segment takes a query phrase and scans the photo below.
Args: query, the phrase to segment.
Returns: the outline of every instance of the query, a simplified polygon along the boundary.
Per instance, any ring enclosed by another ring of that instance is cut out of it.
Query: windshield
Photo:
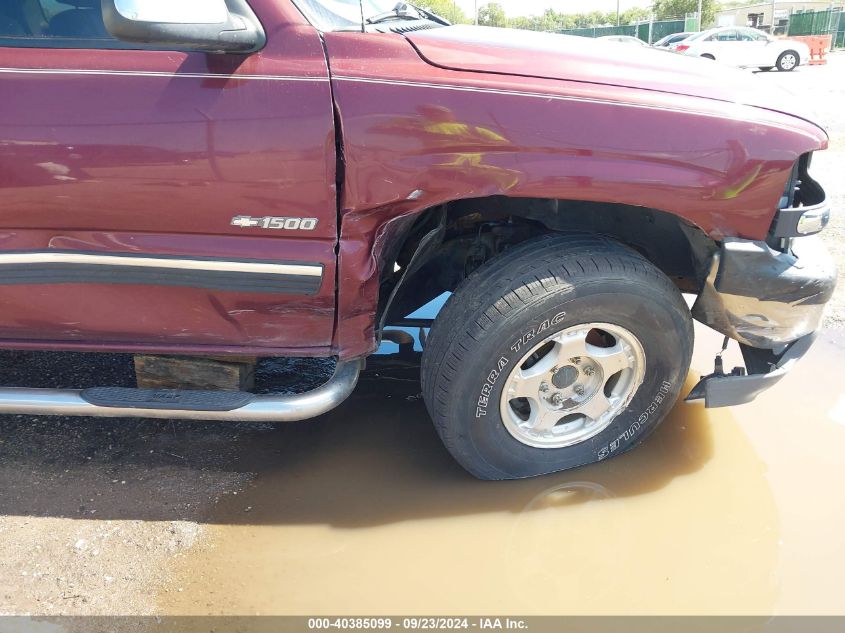
[[[380,14],[391,12],[397,5],[397,0],[296,0],[297,4],[309,20],[318,28],[324,31],[349,30],[361,30],[362,24],[362,11],[364,20]]]
[[[740,39],[748,41],[767,41],[770,39],[770,35],[755,29],[749,28],[747,29],[739,29],[739,33]]]

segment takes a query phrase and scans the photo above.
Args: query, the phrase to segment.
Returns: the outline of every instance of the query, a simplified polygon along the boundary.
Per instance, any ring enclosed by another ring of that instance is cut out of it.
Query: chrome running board
[[[318,416],[334,408],[354,391],[364,360],[339,362],[332,377],[323,385],[308,392],[292,395],[260,395],[243,392],[133,389],[127,388],[97,388],[81,390],[17,388],[0,388],[0,414],[81,416],[243,421],[289,422],[302,420]]]

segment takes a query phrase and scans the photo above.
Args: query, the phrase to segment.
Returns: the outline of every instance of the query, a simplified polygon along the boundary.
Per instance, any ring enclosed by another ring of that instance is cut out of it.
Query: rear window
[[[738,41],[739,37],[737,31],[733,30],[724,31],[713,34],[709,39],[716,41]]]

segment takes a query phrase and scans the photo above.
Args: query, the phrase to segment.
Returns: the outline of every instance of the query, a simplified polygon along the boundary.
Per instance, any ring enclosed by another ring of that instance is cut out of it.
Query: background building
[[[774,16],[775,34],[786,34],[791,13],[820,11],[842,6],[840,2],[832,3],[828,1],[806,1],[804,2],[765,2],[751,3],[723,9],[716,12],[716,26],[749,26],[771,32],[773,13],[774,9]]]

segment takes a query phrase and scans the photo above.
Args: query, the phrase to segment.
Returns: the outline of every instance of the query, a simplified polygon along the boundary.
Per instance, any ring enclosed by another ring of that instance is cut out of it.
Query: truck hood
[[[814,118],[793,95],[778,87],[765,83],[749,73],[704,59],[688,57],[662,50],[583,37],[509,29],[468,26],[464,25],[412,32],[405,35],[425,61],[433,65],[454,70],[524,76],[609,85],[712,99],[758,107],[798,117],[816,125]]]

